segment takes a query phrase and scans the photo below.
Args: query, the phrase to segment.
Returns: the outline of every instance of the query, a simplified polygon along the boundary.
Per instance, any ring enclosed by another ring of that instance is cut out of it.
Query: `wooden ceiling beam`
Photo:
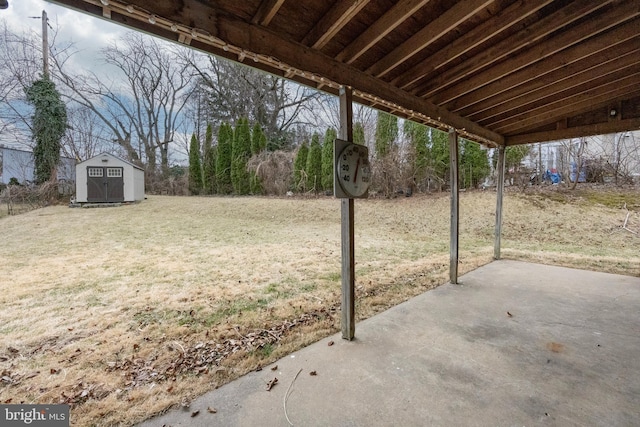
[[[424,28],[416,33],[398,47],[367,69],[366,72],[376,77],[381,77],[426,47],[493,2],[495,0],[460,0],[454,4],[454,6],[435,19]]]
[[[254,24],[265,26],[268,26],[273,18],[277,13],[280,8],[283,4],[285,0],[263,0],[260,5],[257,12],[253,17],[251,21]]]
[[[511,136],[506,136],[505,141],[507,146],[527,144],[541,142],[548,142],[587,136],[602,135],[636,130],[640,129],[640,118],[632,118],[592,124],[549,131],[538,132],[519,134]]]
[[[371,47],[402,23],[431,0],[401,0],[393,6],[346,47],[336,56],[337,60],[348,64],[352,63]]]
[[[411,93],[422,97],[429,98],[464,79],[473,73],[478,71],[539,40],[557,30],[611,2],[613,0],[577,0],[563,8],[543,18],[526,28],[455,66],[440,73],[433,78],[422,82],[418,87],[411,89]]]
[[[542,44],[535,45],[514,57],[506,60],[485,71],[468,78],[439,93],[430,100],[439,105],[447,103],[472,91],[537,62],[545,62],[546,58],[592,37],[640,15],[640,2],[624,2],[604,13],[585,21],[574,27],[568,29]]]
[[[379,97],[389,102],[397,104],[407,109],[421,113],[456,129],[464,131],[479,138],[499,144],[503,144],[503,137],[497,133],[481,127],[471,121],[450,112],[429,102],[409,94],[404,91],[350,66],[334,59],[316,50],[284,38],[264,27],[253,25],[222,14],[215,17],[215,27],[211,29],[211,33],[222,40],[246,50],[277,58],[285,64],[303,65],[306,71],[322,76],[342,85],[350,86],[357,90]]]
[[[334,5],[314,26],[304,38],[301,43],[316,49],[320,49],[326,45],[341,29],[369,3],[369,0],[352,0],[350,1],[337,1]]]
[[[577,76],[567,80],[572,84],[567,87],[567,82],[559,82],[558,85],[552,85],[537,93],[524,99],[517,105],[485,120],[479,122],[485,126],[490,127],[500,127],[502,123],[509,122],[517,119],[520,115],[525,113],[532,114],[538,111],[548,111],[550,105],[570,99],[575,96],[605,85],[612,87],[620,81],[623,81],[627,76],[640,74],[640,58],[634,55],[627,55],[630,60],[626,67],[620,66],[611,67],[603,74],[592,72],[583,73],[581,76]],[[562,88],[555,86],[564,86]]]
[[[482,113],[495,108],[506,102],[511,101],[536,90],[569,78],[583,71],[617,59],[640,49],[640,38],[637,30],[639,22],[630,22],[601,37],[597,37],[558,53],[538,63],[496,81],[445,105],[446,108],[461,115],[472,117],[476,114],[480,117],[489,117]]]
[[[407,72],[393,80],[393,84],[404,89],[410,88],[411,85],[472,49],[489,40],[506,29],[521,21],[553,1],[554,0],[519,0],[508,7],[499,11],[497,14],[455,40],[451,43],[414,66]]]
[[[554,123],[570,114],[575,115],[590,111],[599,106],[614,102],[635,92],[640,90],[638,83],[640,77],[639,73],[634,75],[630,75],[623,79],[597,87],[570,97],[561,99],[547,105],[543,108],[528,113],[522,114],[493,128],[498,132],[505,134],[519,133],[528,129],[532,129],[548,123]]]

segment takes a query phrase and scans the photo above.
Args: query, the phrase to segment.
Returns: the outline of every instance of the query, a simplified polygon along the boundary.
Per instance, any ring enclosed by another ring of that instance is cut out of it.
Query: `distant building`
[[[33,155],[31,151],[22,150],[0,145],[0,184],[8,184],[13,177],[21,184],[29,183],[35,181],[34,171],[35,171]],[[63,157],[61,157],[57,172],[58,181],[75,182],[75,159]]]

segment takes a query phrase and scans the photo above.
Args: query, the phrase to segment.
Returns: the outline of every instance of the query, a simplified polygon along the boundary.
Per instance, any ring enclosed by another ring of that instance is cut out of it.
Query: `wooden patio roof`
[[[56,3],[106,18],[118,23],[188,45],[335,94],[342,85],[353,87],[354,101],[443,129],[454,128],[463,136],[487,145],[513,145],[640,129],[640,0],[216,0],[49,0]]]

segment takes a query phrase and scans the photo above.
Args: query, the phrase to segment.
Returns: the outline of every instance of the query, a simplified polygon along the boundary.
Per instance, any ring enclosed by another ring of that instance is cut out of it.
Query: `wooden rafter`
[[[585,43],[560,52],[531,67],[521,70],[469,94],[447,105],[450,111],[458,111],[463,115],[479,119],[489,117],[493,111],[488,111],[498,107],[505,102],[514,101],[522,96],[561,81],[569,80],[576,75],[611,61],[613,67],[617,66],[617,60],[629,54],[640,50],[640,40],[637,33],[636,24],[630,22],[601,37],[594,38]]]
[[[419,96],[430,98],[435,94],[442,91],[477,71],[508,56],[513,53],[542,39],[546,36],[568,24],[590,13],[606,4],[607,0],[580,0],[574,2],[513,35],[481,52],[468,60],[448,69],[431,79],[412,89],[411,92]]]
[[[105,0],[50,0],[95,15],[260,69],[336,95],[341,85],[352,87],[355,101],[442,129],[456,128],[465,137],[489,144],[518,143],[531,138],[553,137],[597,130],[622,131],[637,128],[640,117],[640,74],[636,57],[640,56],[640,0],[452,0],[431,5],[430,0],[367,1],[363,0],[332,1],[328,3],[269,0],[240,1],[234,0],[109,0],[107,16]],[[424,12],[432,8],[448,7],[440,16]],[[612,117],[607,113],[614,106],[624,113]]]
[[[285,0],[263,0],[260,5],[258,10],[251,20],[252,23],[264,26],[268,26],[273,18],[277,13],[280,8],[283,4]]]
[[[365,52],[417,11],[424,6],[431,0],[403,0],[397,3],[372,25],[368,28],[353,41],[336,56],[337,60],[350,64],[361,56]]]
[[[621,77],[636,67],[640,66],[640,49],[636,49],[626,55],[618,56],[615,61],[602,58],[597,64],[590,66],[583,61],[574,63],[571,68],[579,68],[572,72],[570,78],[558,78],[546,86],[530,91],[522,96],[513,98],[508,101],[479,113],[473,115],[474,120],[486,125],[496,123],[503,119],[527,109],[534,108],[536,104],[548,102],[548,97],[558,97],[577,87],[584,87],[597,86],[603,79],[610,80],[616,80],[616,76]]]
[[[423,60],[408,71],[394,79],[393,84],[405,89],[414,83],[468,51],[489,40],[506,29],[521,21],[553,1],[554,0],[520,0],[506,8],[443,48]]]
[[[369,74],[379,77],[383,76],[403,62],[417,53],[450,31],[462,22],[475,14],[495,0],[463,0],[458,2],[452,7],[421,30],[416,33],[406,41],[366,70]]]
[[[587,72],[576,78],[570,79],[571,86],[567,87],[566,83],[562,83],[562,89],[559,89],[560,84],[550,86],[534,96],[529,97],[501,113],[480,122],[486,126],[499,127],[504,123],[508,123],[518,119],[521,114],[531,114],[540,111],[548,111],[551,105],[555,105],[559,102],[572,99],[572,97],[582,94],[605,85],[612,87],[622,82],[630,75],[636,75],[640,74],[640,64],[637,58],[629,58],[633,61],[626,67],[619,67],[611,70],[607,73],[600,75],[591,72]]]
[[[555,53],[559,52],[607,30],[617,25],[640,15],[640,6],[631,2],[626,2],[592,19],[587,20],[557,35],[543,45],[535,45],[514,57],[500,63],[488,70],[467,79],[438,94],[435,98],[435,103],[444,104],[474,90],[537,62],[542,61]]]
[[[570,114],[581,114],[606,105],[612,102],[616,102],[630,92],[640,91],[637,84],[638,78],[638,74],[634,74],[626,77],[626,78],[597,87],[570,97],[564,98],[548,104],[543,108],[514,117],[510,120],[505,122],[500,126],[495,129],[500,132],[506,134],[522,133],[522,132],[534,129],[541,124],[552,122],[556,122]]]
[[[366,6],[369,0],[352,0],[350,1],[338,1],[314,26],[305,37],[302,41],[302,44],[310,46],[315,49],[320,49],[326,45],[348,22]]]

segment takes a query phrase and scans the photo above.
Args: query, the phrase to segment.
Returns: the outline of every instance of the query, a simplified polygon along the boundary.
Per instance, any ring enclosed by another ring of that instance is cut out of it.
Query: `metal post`
[[[354,199],[350,198],[348,199],[341,199],[341,236],[342,270],[341,325],[343,339],[352,340],[355,335],[355,260],[354,255],[355,251],[354,246]],[[340,129],[339,138],[351,142],[353,141],[353,132],[352,119],[353,115],[352,102],[352,89],[348,87],[340,87]]]
[[[458,247],[459,241],[459,191],[458,142],[458,133],[452,128],[449,132],[450,160],[450,176],[451,198],[450,229],[450,281],[453,285],[458,283],[458,269],[459,251]]]
[[[505,146],[501,146],[498,148],[497,177],[497,192],[496,215],[495,231],[494,254],[494,259],[500,259],[501,241],[502,214],[504,186],[505,168]]]

